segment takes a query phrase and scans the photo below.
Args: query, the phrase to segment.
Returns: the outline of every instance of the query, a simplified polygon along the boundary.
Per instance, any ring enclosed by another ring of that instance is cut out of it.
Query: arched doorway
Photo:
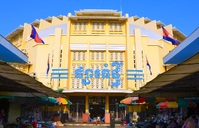
[[[99,117],[102,119],[104,117],[105,113],[105,97],[103,96],[92,96],[90,97],[89,98],[89,109],[90,117],[93,119]]]

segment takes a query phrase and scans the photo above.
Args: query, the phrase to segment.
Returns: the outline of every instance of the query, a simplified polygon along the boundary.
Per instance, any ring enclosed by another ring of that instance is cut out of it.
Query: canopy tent
[[[65,98],[59,97],[55,99],[59,102],[59,104],[67,105],[65,104],[71,105],[73,103],[71,101]]]
[[[7,62],[25,63],[29,62],[28,61],[28,59],[27,55],[26,55],[11,43],[7,40],[1,35],[0,36],[0,60]]]
[[[8,63],[0,61],[0,95],[3,96],[13,96],[32,97],[38,96],[51,97],[66,97],[66,96],[60,93],[54,91],[50,88],[47,87],[40,82],[36,80],[30,76],[10,66]]]
[[[133,96],[141,95],[141,96],[145,95],[152,96],[160,96],[164,97],[168,96],[179,97],[199,97],[199,52],[198,48],[199,44],[199,28],[197,28],[194,32],[187,37],[179,46],[172,50],[169,54],[165,56],[163,60],[165,65],[166,64],[177,64],[177,65],[165,72],[157,76],[156,78],[149,82],[143,87],[132,95]]]
[[[131,104],[140,98],[138,97],[126,97],[128,98],[124,98],[124,99],[120,101],[120,103],[125,104]]]
[[[157,108],[178,108],[178,103],[176,102],[161,102],[157,104],[156,107]]]
[[[178,104],[180,108],[188,108],[189,106],[189,105],[183,98],[179,98],[178,100]]]
[[[11,96],[0,96],[0,99],[7,99],[11,102],[14,102],[20,104],[30,104],[28,105],[33,104],[31,105],[35,104],[33,105],[37,104],[38,106],[49,105],[71,105],[72,103],[71,101],[65,98],[57,97],[59,98],[49,97],[27,97]]]
[[[179,64],[167,71],[157,76],[156,78],[149,82],[139,90],[133,93],[131,96],[142,96],[167,97],[171,96],[176,97],[198,97],[199,95],[199,53],[198,53],[186,61],[185,61],[180,64]]]

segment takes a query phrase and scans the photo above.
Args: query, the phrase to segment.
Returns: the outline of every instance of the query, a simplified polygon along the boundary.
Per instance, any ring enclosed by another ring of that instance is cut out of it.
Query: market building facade
[[[126,96],[141,88],[148,82],[155,78],[159,74],[164,72],[171,67],[163,64],[163,57],[175,48],[171,43],[163,40],[162,37],[162,26],[164,26],[173,36],[177,40],[182,41],[185,39],[185,35],[171,25],[167,26],[160,22],[146,18],[134,16],[130,17],[128,14],[122,15],[122,13],[114,10],[81,10],[75,12],[75,16],[70,13],[66,16],[49,17],[45,19],[37,20],[29,24],[25,22],[24,26],[20,26],[6,37],[9,41],[28,56],[28,67],[17,63],[10,64],[15,67],[36,78],[36,79],[54,90],[63,89],[62,93],[67,95],[73,104],[68,107],[70,115],[68,115],[77,121],[82,118],[82,113],[90,113],[93,118],[98,116],[105,117],[109,115],[110,111],[116,111],[116,118],[122,118],[125,109],[119,108],[119,102]],[[34,39],[30,38],[32,30],[31,24],[37,31],[39,36],[45,43],[36,43]],[[146,65],[150,63],[150,68]]]

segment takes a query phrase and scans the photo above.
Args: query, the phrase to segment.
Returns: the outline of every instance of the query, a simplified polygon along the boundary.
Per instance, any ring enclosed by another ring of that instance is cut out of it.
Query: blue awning
[[[163,58],[164,64],[179,64],[184,61],[195,55],[195,54],[199,52],[199,28],[198,28],[188,37],[178,46],[166,56]]]
[[[27,63],[28,61],[28,57],[26,55],[13,45],[1,35],[0,36],[0,60],[4,61],[5,62],[10,62],[23,63]]]

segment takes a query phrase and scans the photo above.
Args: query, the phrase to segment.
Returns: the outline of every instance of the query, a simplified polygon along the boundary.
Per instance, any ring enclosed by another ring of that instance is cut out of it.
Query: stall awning
[[[164,62],[164,64],[179,64],[184,61],[188,59],[197,53],[198,53],[199,49],[198,51],[199,43],[199,28],[198,28],[190,35],[181,43],[180,44],[179,46],[172,50],[169,54],[165,56],[163,60]]]
[[[185,61],[179,64],[167,71],[157,76],[156,78],[149,82],[143,87],[138,91],[136,91],[131,95],[134,96],[138,96],[136,95],[143,96],[167,96],[188,97],[199,96],[199,52],[192,57]]]
[[[40,82],[36,80],[28,75],[12,67],[8,64],[4,62],[0,61],[0,95],[11,96],[22,96],[27,97],[42,96],[61,97],[66,97],[65,95],[58,93],[47,87]]]
[[[26,55],[16,47],[13,45],[1,35],[0,36],[0,60],[4,61],[5,62],[11,62],[22,63],[26,63],[28,62],[28,58],[27,55]]]

